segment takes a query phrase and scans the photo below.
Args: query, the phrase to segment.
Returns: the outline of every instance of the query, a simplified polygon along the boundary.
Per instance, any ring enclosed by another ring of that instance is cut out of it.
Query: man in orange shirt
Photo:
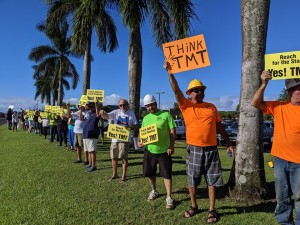
[[[177,103],[183,115],[186,127],[187,157],[187,166],[186,170],[188,178],[188,186],[191,203],[191,208],[184,213],[184,217],[187,218],[194,216],[198,211],[198,207],[196,201],[196,195],[197,187],[200,183],[202,174],[204,176],[208,186],[208,191],[210,203],[207,223],[214,223],[218,221],[219,217],[215,207],[215,203],[216,187],[223,185],[221,166],[217,145],[217,132],[220,133],[226,142],[228,147],[227,152],[233,154],[233,147],[230,142],[228,135],[221,122],[221,118],[215,106],[211,103],[204,102],[204,92],[206,88],[200,80],[192,80],[189,85],[186,93],[192,99],[190,100],[186,99],[180,89],[174,75],[169,73],[169,77],[170,83],[175,95]],[[164,67],[169,71],[170,67],[170,63],[165,63]]]
[[[274,157],[274,164],[275,186],[277,205],[275,211],[275,216],[279,224],[295,224],[293,220],[293,207],[292,194],[294,198],[296,220],[296,224],[300,225],[300,150],[299,146],[300,140],[300,79],[289,79],[285,81],[286,90],[289,96],[289,101],[263,101],[263,95],[269,80],[272,79],[272,75],[267,71],[263,71],[261,75],[262,84],[256,92],[252,100],[251,104],[255,107],[261,110],[266,114],[271,114],[274,118],[274,135],[271,153]]]

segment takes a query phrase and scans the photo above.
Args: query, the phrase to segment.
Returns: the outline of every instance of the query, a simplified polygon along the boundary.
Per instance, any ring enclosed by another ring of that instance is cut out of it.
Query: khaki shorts
[[[96,139],[83,139],[83,144],[85,153],[86,151],[88,152],[92,152],[96,151],[97,143],[98,140]]]
[[[83,134],[81,133],[74,133],[74,146],[79,147],[83,147]]]
[[[128,142],[112,142],[111,145],[110,149],[110,153],[111,159],[128,159],[128,154],[130,143]]]

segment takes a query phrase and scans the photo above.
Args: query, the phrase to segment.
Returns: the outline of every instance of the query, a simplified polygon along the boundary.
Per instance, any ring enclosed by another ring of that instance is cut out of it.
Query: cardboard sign
[[[43,118],[48,118],[48,113],[46,112],[40,112],[40,117]]]
[[[266,54],[265,57],[265,70],[268,70],[272,75],[272,80],[285,79],[291,79],[300,78],[300,51],[295,51],[293,52],[287,52],[271,54]]]
[[[139,129],[139,136],[140,140],[144,145],[156,142],[160,139],[158,139],[157,128],[156,124],[152,124],[152,125],[147,126]]]
[[[172,74],[199,68],[203,67],[210,66],[210,62],[203,34],[188,38],[182,39],[176,41],[165,43],[162,45],[165,58],[170,63],[171,67],[170,71]]]
[[[130,130],[127,129],[123,126],[122,126],[115,124],[109,124],[106,137],[116,139],[122,141],[129,142],[130,138]]]
[[[61,109],[60,106],[52,106],[52,113],[58,115],[62,114],[61,113]]]
[[[51,112],[51,110],[52,106],[50,105],[45,105],[45,111],[47,112]]]
[[[87,97],[89,102],[95,102],[97,99],[99,102],[103,102],[104,100],[104,90],[97,90],[87,89]]]

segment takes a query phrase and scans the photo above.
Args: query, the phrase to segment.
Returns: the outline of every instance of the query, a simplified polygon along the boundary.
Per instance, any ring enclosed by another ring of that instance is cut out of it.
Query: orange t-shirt
[[[266,101],[267,109],[264,113],[267,114],[272,114],[274,118],[274,135],[272,147],[271,151],[271,155],[275,156],[288,161],[296,163],[300,163],[300,106],[294,106],[288,102],[274,101]]]
[[[187,99],[184,99],[183,105],[179,106],[180,109],[183,115],[186,127],[186,140],[187,144],[191,144],[191,145],[203,147],[208,146],[213,146],[217,145],[216,134],[217,134],[216,129],[216,123],[221,121],[221,118],[216,108],[213,104],[205,102],[197,104],[193,103]]]

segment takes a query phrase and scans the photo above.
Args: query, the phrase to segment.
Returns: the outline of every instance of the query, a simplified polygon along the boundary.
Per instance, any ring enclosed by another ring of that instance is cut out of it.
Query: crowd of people
[[[169,72],[170,66],[166,61],[164,66],[168,72],[170,84],[184,119],[186,127],[186,171],[191,207],[182,215],[186,218],[194,217],[199,211],[196,196],[197,188],[200,184],[202,176],[204,176],[208,189],[209,202],[207,219],[207,223],[215,223],[220,219],[215,206],[216,194],[216,187],[223,185],[221,164],[219,156],[216,137],[218,132],[223,137],[227,145],[227,152],[234,155],[234,149],[222,123],[221,118],[215,105],[204,101],[206,86],[199,80],[191,80],[185,93],[190,97],[185,97],[178,84],[173,74]],[[277,205],[275,211],[275,217],[280,224],[295,224],[293,220],[293,208],[295,208],[296,224],[300,224],[300,155],[298,144],[299,138],[300,110],[296,107],[300,106],[300,79],[286,80],[286,88],[290,98],[289,102],[263,101],[263,94],[268,82],[271,78],[271,74],[265,71],[261,74],[262,84],[253,97],[252,105],[266,113],[274,115],[276,126],[275,124],[274,140],[271,154],[275,156],[274,165],[276,195]],[[108,113],[99,108],[98,102],[89,102],[86,106],[78,105],[78,109],[70,109],[70,104],[66,105],[67,113],[57,116],[41,117],[37,110],[32,120],[28,120],[25,110],[21,112],[20,116],[10,108],[7,114],[8,130],[17,131],[18,123],[20,128],[42,135],[46,138],[50,133],[50,143],[57,139],[57,145],[66,147],[69,142],[69,150],[77,150],[77,159],[74,163],[83,163],[89,172],[97,171],[96,162],[96,151],[99,134],[103,142],[103,130],[101,130],[103,119],[109,120],[113,123],[120,125],[131,131],[135,130],[138,123],[134,112],[129,109],[129,105],[127,99],[120,99],[118,103],[119,109]],[[142,128],[155,124],[158,138],[157,142],[145,143],[139,139],[138,143],[139,147],[145,147],[142,174],[149,179],[151,190],[146,200],[153,201],[159,196],[156,186],[157,172],[157,165],[159,165],[159,174],[163,179],[166,191],[166,208],[172,209],[175,205],[172,196],[172,158],[176,134],[174,118],[169,113],[161,110],[157,107],[157,101],[153,95],[148,94],[143,98],[143,103],[149,113],[142,120]],[[122,160],[122,175],[118,183],[125,183],[127,174],[129,144],[130,140],[124,141],[112,139],[110,149],[110,155],[112,162],[112,174],[108,182],[118,178],[118,160]],[[81,157],[84,150],[84,159]]]

